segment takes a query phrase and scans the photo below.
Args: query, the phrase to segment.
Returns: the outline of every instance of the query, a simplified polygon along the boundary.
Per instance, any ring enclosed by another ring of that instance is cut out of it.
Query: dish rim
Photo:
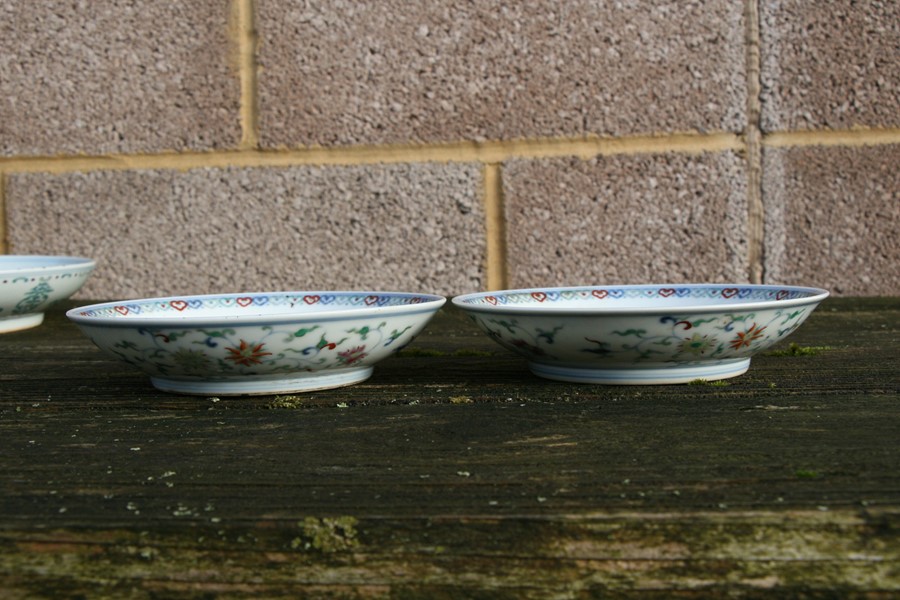
[[[96,260],[82,256],[62,255],[32,255],[10,254],[0,254],[0,278],[39,272],[44,273],[59,269],[83,268],[96,267]],[[37,264],[13,268],[8,268],[2,263],[11,262],[22,259],[36,262],[47,261],[47,264]]]
[[[546,315],[577,315],[581,316],[596,315],[653,315],[672,312],[701,314],[726,311],[730,312],[777,307],[791,307],[819,303],[830,295],[830,291],[817,287],[769,284],[713,283],[660,283],[656,284],[588,285],[553,287],[536,287],[477,292],[458,295],[451,299],[452,304],[465,311],[488,313],[508,313],[537,316]],[[538,302],[519,305],[501,304],[468,304],[467,300],[512,294],[529,294],[572,291],[629,290],[676,289],[680,288],[709,288],[721,290],[738,289],[770,290],[774,292],[805,293],[810,294],[801,298],[781,299],[770,299],[731,303],[668,305],[664,303],[654,306],[576,306],[562,307],[542,304]]]
[[[104,327],[189,327],[222,322],[232,326],[248,326],[326,320],[332,321],[365,317],[373,315],[406,315],[437,311],[448,301],[445,296],[435,294],[378,290],[279,290],[273,291],[240,292],[152,297],[104,302],[75,307],[66,311],[66,317],[77,324]],[[392,306],[352,306],[336,310],[320,310],[312,312],[298,311],[294,312],[284,311],[267,313],[199,315],[128,316],[85,315],[85,311],[106,309],[143,303],[169,303],[179,301],[188,302],[198,300],[219,298],[236,300],[240,298],[277,295],[302,297],[306,296],[339,295],[392,296],[423,299],[419,302]]]

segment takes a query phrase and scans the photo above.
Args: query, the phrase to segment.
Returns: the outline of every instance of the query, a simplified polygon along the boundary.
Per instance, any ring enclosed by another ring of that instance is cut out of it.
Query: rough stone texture
[[[747,233],[746,174],[741,159],[734,153],[717,154],[620,156],[582,161],[577,159],[519,160],[504,164],[503,175],[507,218],[510,279],[513,287],[622,283],[627,284],[681,282],[747,282]]]
[[[895,0],[841,0],[811,3],[807,0],[764,0],[760,2],[762,75],[763,129],[768,130],[813,129],[824,127],[843,129],[856,126],[877,127],[899,127],[900,121],[900,3]]]
[[[52,155],[224,148],[238,144],[241,134],[239,115],[240,89],[229,36],[229,3],[216,0],[193,0],[189,2],[157,2],[150,0],[94,0],[79,3],[54,0],[0,3],[0,155]]]
[[[25,174],[10,176],[7,196],[12,253],[82,254],[98,259],[98,268],[78,296],[85,298],[122,298],[223,292],[320,289],[370,289],[454,293],[481,288],[484,265],[484,213],[481,200],[482,178],[480,166],[471,164],[426,164],[353,167],[300,167],[281,169],[201,169],[189,171],[105,171],[61,175]]]
[[[825,287],[837,295],[900,295],[900,187],[900,145],[861,148],[817,147],[764,150],[765,175],[763,189],[766,210],[765,247],[766,278],[768,282]]]
[[[708,130],[741,131],[745,124],[745,56],[743,3],[726,0],[609,2],[541,0],[514,2],[484,0],[423,3],[415,0],[305,2],[260,0],[258,12],[260,39],[260,140],[265,147],[420,142]]]

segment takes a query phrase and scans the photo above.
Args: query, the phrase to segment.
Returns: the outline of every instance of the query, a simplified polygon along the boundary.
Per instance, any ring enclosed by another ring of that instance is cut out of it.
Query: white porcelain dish
[[[40,325],[43,321],[45,310],[54,303],[68,298],[80,289],[96,266],[92,259],[68,256],[17,255],[0,255],[0,333],[11,332],[26,329]]]
[[[287,291],[155,298],[105,303],[72,309],[66,314],[99,348],[149,374],[154,386],[164,391],[200,395],[241,395],[301,392],[351,385],[369,378],[374,364],[408,345],[447,300],[441,296],[411,293],[368,291]]]
[[[666,284],[650,285],[541,288],[475,293],[455,297],[452,301],[498,344],[527,358],[531,371],[538,376],[561,381],[610,384],[668,384],[721,379],[742,375],[749,368],[751,356],[776,344],[796,329],[829,293],[824,289],[803,287],[734,284]]]

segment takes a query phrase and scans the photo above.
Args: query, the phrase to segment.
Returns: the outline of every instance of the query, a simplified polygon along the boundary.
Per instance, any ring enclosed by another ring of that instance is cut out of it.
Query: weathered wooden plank
[[[104,358],[56,311],[42,328],[0,337],[0,587],[8,597],[196,598],[201,597],[521,597],[526,598],[783,596],[885,598],[900,593],[900,401],[900,302],[877,299],[829,301],[789,341],[801,347],[756,358],[749,374],[720,385],[601,387],[547,382],[529,375],[522,361],[495,348],[456,311],[444,311],[405,355],[385,361],[363,385],[300,396],[211,399],[159,393],[139,374]]]
[[[430,327],[407,349],[405,356],[392,358],[377,366],[372,379],[353,387],[282,398],[281,405],[299,404],[321,406],[343,403],[364,405],[404,402],[435,403],[470,398],[474,401],[554,400],[576,396],[604,401],[641,394],[683,397],[738,395],[757,398],[805,395],[839,395],[848,391],[897,393],[900,364],[897,339],[900,317],[900,302],[879,299],[865,300],[829,300],[778,350],[785,351],[793,344],[824,349],[813,355],[756,357],[748,374],[705,390],[698,386],[631,387],[609,386],[587,386],[545,381],[530,374],[522,360],[506,353],[474,328],[462,314],[451,308],[441,311]],[[205,408],[206,399],[175,396],[154,390],[145,376],[118,361],[104,357],[57,311],[49,314],[46,326],[0,337],[0,343],[9,348],[0,358],[0,408],[7,404],[49,410],[67,405],[72,408],[108,409],[117,407],[183,409]],[[273,405],[273,396],[221,399],[226,407],[261,408]]]
[[[550,517],[470,517],[398,518],[310,517],[297,521],[249,523],[242,527],[160,527],[143,533],[130,530],[33,532],[27,535],[0,532],[0,569],[5,572],[7,589],[36,597],[198,598],[203,597],[291,597],[297,594],[345,598],[417,597],[564,598],[621,597],[770,597],[775,589],[778,597],[831,598],[888,598],[897,592],[897,514],[817,513],[700,513],[689,516],[641,512]]]
[[[417,506],[423,514],[457,511],[515,512],[522,509],[542,511],[596,506],[623,508],[666,506],[669,510],[782,504],[807,507],[856,507],[897,498],[900,487],[900,446],[900,408],[895,399],[843,398],[841,409],[811,404],[747,409],[742,400],[710,412],[700,403],[646,401],[641,398],[603,408],[590,402],[356,407],[309,410],[168,412],[18,413],[2,420],[6,501],[21,503],[13,519],[90,520],[133,516],[124,508],[138,496],[157,512],[142,511],[145,519],[166,518],[169,505],[227,503],[229,512],[246,518],[264,507],[268,514],[298,507],[313,511],[366,509],[395,515]],[[243,505],[232,505],[234,499],[250,499]]]

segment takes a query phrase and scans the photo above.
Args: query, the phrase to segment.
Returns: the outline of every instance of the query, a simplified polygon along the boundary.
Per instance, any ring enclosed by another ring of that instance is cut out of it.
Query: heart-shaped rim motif
[[[240,316],[241,319],[252,318],[254,322],[270,319],[278,321],[285,320],[289,312],[320,312],[332,307],[351,310],[392,309],[388,312],[402,312],[403,307],[422,306],[447,299],[437,296],[387,292],[344,292],[324,293],[320,291],[304,291],[299,293],[283,292],[247,295],[204,295],[146,299],[94,305],[79,312],[77,316],[110,318],[123,316],[149,318],[162,322],[166,316],[178,320],[179,326],[183,326],[184,319],[196,318]]]
[[[776,300],[781,300],[789,296],[789,292],[786,290],[779,290],[776,294]]]
[[[489,303],[493,305],[497,305],[498,301],[496,297],[494,296],[487,296],[483,299]]]
[[[664,298],[667,298],[675,294],[675,290],[672,288],[664,288],[659,290],[659,295]]]
[[[604,289],[600,289],[598,290],[594,290],[591,292],[594,297],[601,300],[606,298],[608,295],[608,291]]]
[[[539,302],[543,302],[547,299],[547,295],[543,292],[535,292],[531,293],[532,298],[533,298]]]
[[[729,299],[733,297],[738,294],[738,289],[736,288],[724,288],[721,293],[723,298]]]

